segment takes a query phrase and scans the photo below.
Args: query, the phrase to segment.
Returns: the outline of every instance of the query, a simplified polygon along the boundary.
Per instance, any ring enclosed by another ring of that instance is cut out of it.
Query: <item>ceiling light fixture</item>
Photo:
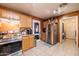
[[[67,4],[68,3],[63,3],[61,4],[60,4],[58,8],[53,11],[54,14],[60,14],[62,12],[62,8],[64,8]]]
[[[54,10],[53,13],[56,14],[57,14],[57,10]]]
[[[61,8],[57,8],[59,9],[56,9],[52,12],[55,14],[60,14],[62,12]]]

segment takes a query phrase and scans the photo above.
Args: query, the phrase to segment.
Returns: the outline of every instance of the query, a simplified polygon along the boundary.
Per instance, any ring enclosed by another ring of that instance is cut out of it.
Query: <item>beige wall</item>
[[[76,27],[76,18],[75,17],[71,17],[71,18],[64,19],[62,22],[64,23],[64,30],[66,34],[66,38],[71,39],[75,39],[75,35]]]

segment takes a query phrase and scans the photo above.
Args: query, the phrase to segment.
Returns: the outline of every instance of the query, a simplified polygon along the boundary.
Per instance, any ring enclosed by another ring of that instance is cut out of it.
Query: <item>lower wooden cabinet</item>
[[[30,48],[34,47],[35,45],[35,43],[34,36],[30,36],[32,37],[29,37],[30,44]]]
[[[22,51],[24,51],[28,49],[30,44],[29,42],[29,38],[27,37],[23,37],[22,42]]]
[[[34,36],[23,36],[22,43],[22,50],[23,52],[34,47],[35,45],[35,43]]]

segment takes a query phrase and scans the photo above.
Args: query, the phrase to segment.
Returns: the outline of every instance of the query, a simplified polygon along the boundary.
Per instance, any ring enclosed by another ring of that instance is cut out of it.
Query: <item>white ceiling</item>
[[[68,3],[68,5],[67,5],[63,8],[62,9],[62,13],[58,14],[54,14],[53,11],[54,10],[58,8],[60,4],[61,3],[5,3],[1,4],[0,2],[0,5],[13,9],[21,12],[26,13],[30,15],[32,15],[40,18],[45,19],[55,16],[57,16],[67,13],[79,10],[79,4],[77,3]]]

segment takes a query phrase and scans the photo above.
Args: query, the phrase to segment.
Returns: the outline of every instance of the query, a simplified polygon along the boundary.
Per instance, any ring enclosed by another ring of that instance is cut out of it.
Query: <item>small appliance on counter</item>
[[[7,34],[7,33],[0,32],[0,39],[3,39],[3,36]]]
[[[24,35],[31,35],[32,33],[32,29],[30,28],[21,28],[21,34]]]

